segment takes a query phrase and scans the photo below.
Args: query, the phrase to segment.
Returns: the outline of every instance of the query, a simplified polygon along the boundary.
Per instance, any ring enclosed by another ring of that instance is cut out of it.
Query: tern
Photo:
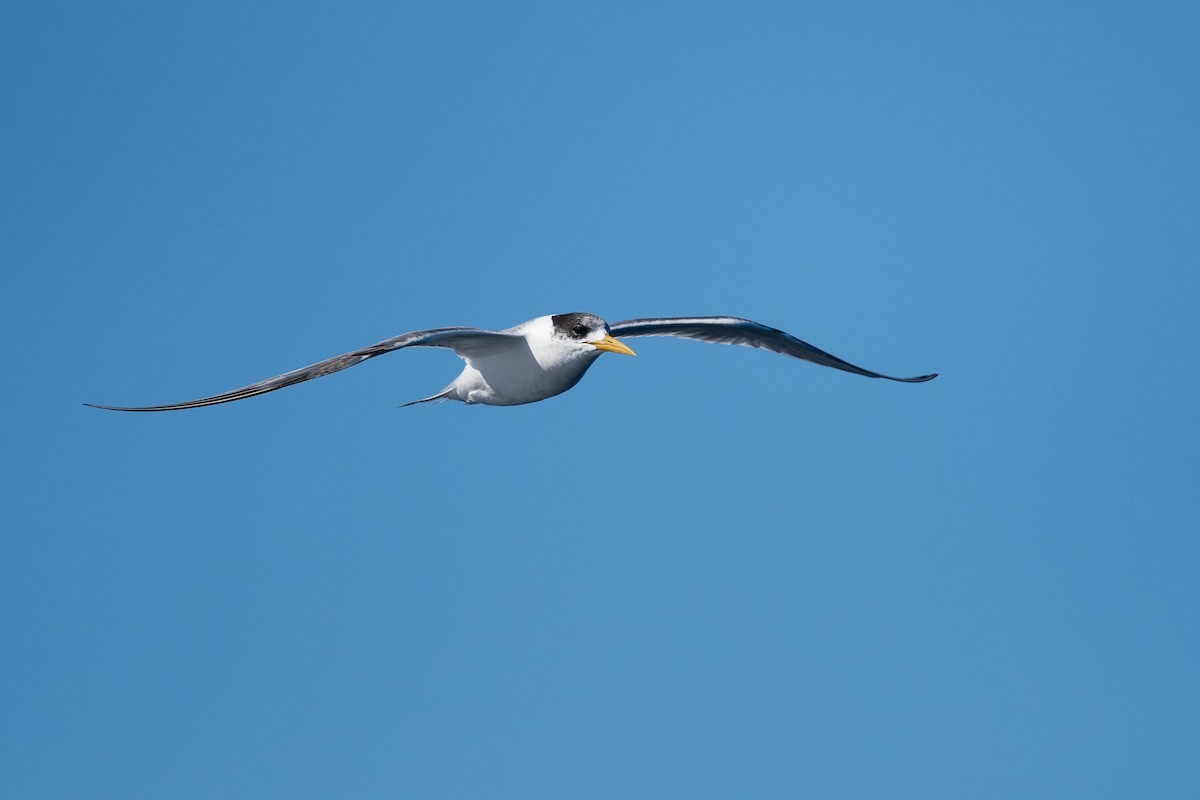
[[[572,389],[603,352],[634,355],[634,351],[617,337],[670,336],[707,342],[754,347],[863,376],[908,383],[924,382],[937,377],[937,373],[905,378],[893,377],[858,367],[778,329],[746,319],[722,316],[631,319],[610,325],[596,315],[579,312],[538,317],[508,329],[498,331],[465,327],[448,327],[408,332],[232,391],[182,403],[140,407],[130,407],[84,404],[92,407],[118,411],[145,412],[170,411],[215,405],[248,398],[337,372],[383,354],[409,347],[448,347],[466,362],[461,374],[441,392],[403,405],[446,400],[498,406],[520,405],[540,401]]]

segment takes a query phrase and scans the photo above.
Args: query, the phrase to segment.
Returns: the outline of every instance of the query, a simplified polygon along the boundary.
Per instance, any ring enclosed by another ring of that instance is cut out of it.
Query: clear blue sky
[[[0,796],[7,798],[1126,798],[1200,795],[1200,447],[1196,358],[1200,324],[1200,14],[1195,3],[612,4],[16,3],[0,25],[0,247],[5,386],[0,583]],[[182,401],[240,385],[408,330],[445,325],[499,326],[577,309],[607,317],[733,313],[784,328],[859,365],[894,374],[943,373],[929,385],[877,382],[749,350],[642,339],[638,359],[605,356],[569,394],[521,408],[397,405],[443,388],[461,363],[445,350],[403,351],[325,379],[232,405],[156,416],[103,413],[80,404]]]

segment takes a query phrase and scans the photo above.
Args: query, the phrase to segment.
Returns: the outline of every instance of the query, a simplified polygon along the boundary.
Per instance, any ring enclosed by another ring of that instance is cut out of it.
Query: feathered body
[[[931,380],[936,374],[905,378],[892,377],[858,367],[775,328],[737,317],[646,318],[624,321],[611,326],[594,314],[578,312],[540,317],[502,331],[457,327],[414,331],[228,392],[183,403],[143,407],[94,406],[110,410],[151,412],[186,409],[219,404],[255,396],[336,372],[374,357],[406,347],[443,347],[452,349],[466,362],[461,374],[440,393],[405,405],[442,400],[457,400],[468,404],[517,405],[540,401],[572,389],[603,351],[634,355],[629,347],[614,337],[667,336],[759,348],[868,377],[911,383]]]

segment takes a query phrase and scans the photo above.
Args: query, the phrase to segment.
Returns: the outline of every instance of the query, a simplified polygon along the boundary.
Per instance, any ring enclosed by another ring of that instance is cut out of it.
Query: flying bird
[[[441,392],[403,405],[445,400],[500,406],[517,405],[540,401],[571,389],[603,352],[634,355],[633,349],[615,337],[670,336],[709,342],[754,347],[868,377],[911,383],[924,382],[937,377],[937,373],[906,378],[891,377],[856,366],[781,331],[746,319],[722,316],[632,319],[610,325],[594,314],[576,312],[540,317],[500,331],[463,327],[448,327],[410,332],[231,391],[182,403],[141,407],[126,407],[84,404],[107,410],[147,412],[179,410],[220,404],[255,396],[337,372],[382,354],[409,347],[442,347],[454,350],[466,363],[460,375]]]

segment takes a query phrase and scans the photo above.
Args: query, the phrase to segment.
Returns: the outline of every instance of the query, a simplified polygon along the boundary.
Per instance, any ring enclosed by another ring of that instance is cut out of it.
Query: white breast
[[[547,316],[534,319],[510,330],[515,333],[521,333],[523,338],[513,340],[513,346],[485,355],[468,358],[466,367],[451,386],[463,402],[495,405],[516,405],[534,402],[565,392],[578,382],[601,352],[590,348],[583,348],[554,336],[551,318]]]

